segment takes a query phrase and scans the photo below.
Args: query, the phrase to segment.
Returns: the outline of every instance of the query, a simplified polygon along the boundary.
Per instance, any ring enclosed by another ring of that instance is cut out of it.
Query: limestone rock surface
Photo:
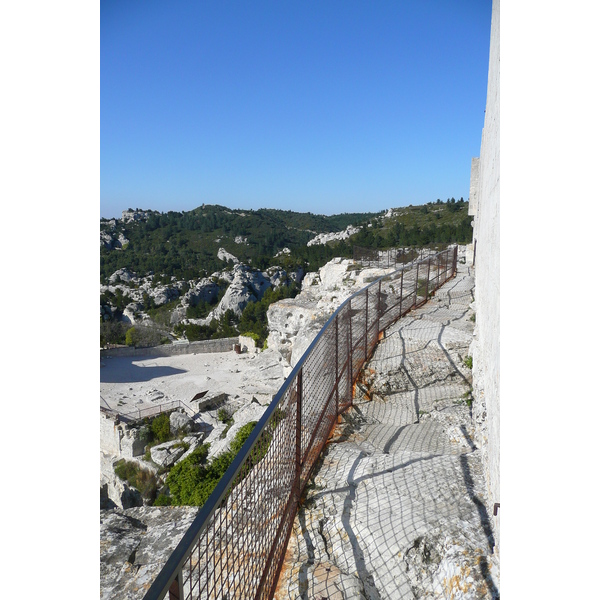
[[[393,269],[365,268],[349,259],[333,258],[317,272],[306,273],[302,281],[302,291],[295,298],[283,300],[270,305],[267,316],[269,326],[268,347],[277,350],[292,367],[296,364],[323,326],[335,311],[343,302],[370,282],[394,270]]]
[[[100,600],[141,600],[197,514],[198,507],[138,507],[138,508],[102,510],[100,518]]]

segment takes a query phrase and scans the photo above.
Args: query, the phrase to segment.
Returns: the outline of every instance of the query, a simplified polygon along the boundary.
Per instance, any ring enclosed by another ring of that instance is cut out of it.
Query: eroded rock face
[[[126,268],[121,268],[112,274],[109,279],[109,282],[113,284],[121,282],[129,282],[133,281],[137,279],[137,275],[128,269]]]
[[[268,347],[277,350],[292,366],[296,364],[323,326],[335,311],[343,302],[370,282],[394,269],[365,268],[349,259],[334,258],[321,268],[318,273],[307,273],[302,280],[302,292],[292,299],[285,299],[270,306],[267,315],[269,327]]]
[[[217,255],[219,259],[224,261],[226,262],[231,261],[235,264],[239,264],[240,261],[233,255],[222,248],[219,248],[218,253]]]
[[[239,318],[248,302],[253,301],[260,300],[265,292],[271,285],[270,281],[259,271],[255,271],[244,265],[237,265],[233,271],[233,279],[216,309],[210,313],[210,319],[219,318],[228,310],[232,310]]]
[[[194,430],[194,422],[191,417],[181,410],[171,413],[169,418],[170,422],[170,430],[172,434],[176,434],[182,432],[188,433]]]
[[[117,509],[101,511],[100,520],[100,599],[105,600],[141,600],[146,592],[193,521],[198,511],[198,507],[140,507],[125,510]]]
[[[307,244],[307,246],[317,245],[321,245],[325,244],[330,241],[339,240],[343,240],[348,238],[361,230],[362,228],[349,225],[344,231],[318,234],[318,235],[310,240]]]

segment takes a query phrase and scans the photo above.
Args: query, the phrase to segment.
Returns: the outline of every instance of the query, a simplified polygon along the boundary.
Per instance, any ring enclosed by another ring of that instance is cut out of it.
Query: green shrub
[[[170,506],[171,504],[171,499],[168,495],[160,493],[156,498],[154,502],[154,506]]]
[[[126,345],[130,346],[134,346],[136,342],[136,331],[135,327],[132,327],[126,331],[125,340]]]
[[[156,475],[152,472],[142,468],[137,463],[130,461],[123,460],[116,462],[114,468],[115,473],[121,480],[125,481],[132,487],[138,490],[146,500],[151,500],[155,497],[157,488],[157,482]]]
[[[473,360],[472,356],[466,356],[463,362],[469,369],[472,369],[473,367]]]
[[[169,414],[163,413],[154,418],[151,424],[151,429],[154,439],[158,441],[158,443],[163,443],[168,441],[172,438],[170,430],[170,423]]]
[[[240,428],[236,434],[230,446],[230,451],[233,452],[234,456],[238,453],[247,439],[250,435],[254,428],[257,423],[256,421],[251,421],[245,425]]]
[[[172,505],[187,505],[202,506],[206,501],[220,480],[251,433],[256,424],[255,420],[243,426],[236,434],[229,450],[220,454],[207,465],[208,445],[204,444],[196,449],[185,459],[174,466],[169,473],[166,482],[170,491]]]
[[[260,335],[257,333],[251,331],[240,334],[242,335],[242,336],[251,338],[252,339],[257,343],[259,343],[260,339]]]
[[[232,422],[233,420],[232,416],[226,408],[220,408],[218,411],[217,415],[217,419],[222,422],[225,423]]]

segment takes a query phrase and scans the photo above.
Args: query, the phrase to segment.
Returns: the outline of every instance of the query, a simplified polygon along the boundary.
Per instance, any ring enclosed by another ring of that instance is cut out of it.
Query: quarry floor
[[[101,360],[100,377],[100,388],[101,404],[122,414],[152,407],[174,400],[180,400],[188,404],[197,393],[202,391],[225,392],[233,399],[239,399],[241,403],[250,402],[254,396],[263,405],[269,404],[291,369],[277,352],[267,350],[263,352],[250,352],[237,354],[233,351],[225,352],[189,354],[163,357],[106,357]]]
[[[494,553],[494,535],[485,498],[485,484],[480,451],[474,443],[475,433],[469,398],[472,373],[464,362],[473,338],[473,277],[468,267],[460,264],[457,276],[445,284],[426,305],[414,311],[389,328],[363,372],[353,407],[343,415],[343,421],[328,444],[296,517],[276,597],[312,600],[371,599],[490,599],[499,597],[498,567]]]

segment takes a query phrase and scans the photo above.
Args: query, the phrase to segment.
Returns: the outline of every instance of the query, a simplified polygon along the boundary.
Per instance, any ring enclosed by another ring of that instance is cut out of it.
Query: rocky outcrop
[[[198,512],[198,507],[138,507],[140,508],[102,510],[100,516],[100,600],[140,600],[144,595],[191,524]]]
[[[146,220],[156,211],[134,210],[129,209],[122,212],[122,222],[126,224],[133,222]]]
[[[266,278],[262,272],[254,270],[245,265],[237,264],[233,270],[233,279],[218,306],[209,314],[209,320],[221,317],[227,310],[232,310],[239,318],[248,302],[253,301],[260,300],[265,292],[271,285],[270,281]]]
[[[240,262],[236,257],[222,248],[219,248],[217,256],[220,260],[222,260],[226,262],[231,261],[235,264],[239,264]]]
[[[113,273],[110,277],[108,281],[112,284],[116,284],[121,282],[129,283],[138,280],[137,275],[133,272],[126,268],[121,268]]]
[[[323,245],[331,241],[338,241],[348,239],[352,235],[359,232],[362,228],[349,225],[344,231],[340,232],[323,233],[319,234],[307,242],[307,246],[318,245]]]
[[[236,264],[234,268],[216,272],[209,277],[187,281],[177,281],[173,276],[169,284],[155,284],[153,275],[142,277],[125,268],[117,270],[110,276],[108,285],[101,285],[99,293],[122,294],[128,303],[123,311],[122,320],[130,324],[144,323],[151,320],[146,311],[151,307],[157,307],[181,299],[172,311],[170,319],[171,327],[181,322],[207,325],[214,319],[220,318],[230,308],[239,317],[248,302],[260,300],[269,287],[277,288],[294,282],[301,283],[304,273],[302,269],[289,273],[281,267],[273,266],[263,272],[240,263],[235,259]],[[187,319],[187,308],[196,306],[200,301],[213,304],[223,289],[226,289],[225,295],[209,315],[203,319]],[[105,304],[101,306],[101,317],[105,320],[109,320],[116,310],[116,306]]]
[[[334,258],[317,272],[307,273],[303,279],[301,293],[292,299],[286,299],[273,304],[269,307],[267,315],[269,327],[268,347],[277,350],[292,366],[296,364],[315,337],[336,309],[348,298],[370,282],[394,269],[365,268],[349,259]]]
[[[151,459],[157,465],[162,468],[169,468],[183,460],[195,450],[202,442],[205,436],[204,432],[186,436],[181,439],[174,440],[153,446],[150,450]]]
[[[112,219],[107,224],[100,232],[100,245],[109,250],[120,249],[130,242],[121,232],[116,232],[116,220]]]

